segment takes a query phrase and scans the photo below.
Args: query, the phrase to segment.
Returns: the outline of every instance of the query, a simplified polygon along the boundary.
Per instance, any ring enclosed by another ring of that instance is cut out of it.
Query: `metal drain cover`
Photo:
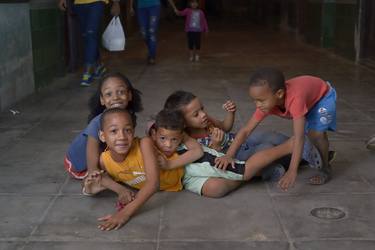
[[[321,207],[319,208],[315,208],[312,210],[311,211],[311,215],[320,219],[331,220],[336,220],[345,217],[346,213],[343,211],[337,208],[327,207]]]

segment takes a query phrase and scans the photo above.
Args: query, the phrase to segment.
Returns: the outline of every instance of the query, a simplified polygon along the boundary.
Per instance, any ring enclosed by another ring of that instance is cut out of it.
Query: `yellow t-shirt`
[[[137,189],[141,189],[146,181],[146,176],[144,170],[144,164],[140,147],[140,140],[137,138],[135,138],[128,154],[126,158],[123,162],[115,162],[112,158],[108,149],[101,154],[101,158],[105,168],[108,173],[114,180],[118,182],[122,182],[128,185]],[[180,191],[183,187],[182,182],[182,178],[184,174],[184,169],[182,167],[171,170],[160,170],[160,190],[167,191]],[[177,153],[170,157],[170,159],[177,157]]]
[[[102,1],[106,3],[106,4],[110,1],[108,0],[75,0],[74,3],[75,4],[86,4]]]

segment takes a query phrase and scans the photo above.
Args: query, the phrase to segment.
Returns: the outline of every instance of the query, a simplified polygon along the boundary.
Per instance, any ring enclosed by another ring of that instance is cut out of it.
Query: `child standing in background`
[[[198,52],[200,51],[201,43],[201,32],[208,32],[208,27],[204,12],[199,9],[199,4],[197,0],[190,0],[189,3],[190,8],[186,8],[181,11],[177,10],[175,6],[173,6],[176,14],[180,16],[186,16],[185,23],[185,31],[187,35],[188,46],[190,54],[189,61],[199,61],[200,57]]]
[[[64,160],[64,166],[68,173],[75,179],[82,179],[86,178],[87,174],[99,169],[99,156],[102,150],[99,139],[100,121],[102,113],[105,109],[116,107],[126,109],[133,114],[142,111],[141,92],[134,88],[129,80],[125,76],[120,73],[111,73],[104,76],[100,81],[97,92],[92,96],[89,103],[91,112],[89,118],[89,124],[73,141],[70,145]]]

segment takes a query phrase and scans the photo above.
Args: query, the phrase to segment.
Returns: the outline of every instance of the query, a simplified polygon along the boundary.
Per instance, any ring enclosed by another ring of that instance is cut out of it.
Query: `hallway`
[[[114,211],[115,196],[107,192],[92,198],[81,195],[80,183],[68,177],[63,168],[63,157],[70,142],[85,126],[88,114],[87,101],[97,85],[87,88],[78,87],[79,74],[72,74],[57,80],[50,87],[11,108],[19,113],[4,112],[0,114],[0,160],[1,164],[0,187],[1,218],[0,229],[0,249],[155,249],[159,250],[180,249],[342,249],[374,249],[375,245],[375,154],[365,149],[364,141],[375,132],[375,72],[322,50],[294,41],[293,34],[281,33],[242,23],[227,24],[209,21],[210,32],[203,37],[201,61],[194,63],[189,62],[182,19],[172,23],[162,23],[159,38],[159,50],[155,66],[146,66],[146,50],[139,36],[128,38],[126,51],[119,53],[106,53],[104,59],[109,69],[123,72],[143,94],[144,110],[138,118],[137,135],[143,136],[146,122],[150,116],[160,110],[166,97],[175,90],[182,89],[193,92],[202,99],[209,114],[219,118],[225,116],[221,106],[229,98],[237,103],[237,113],[234,131],[246,122],[254,110],[254,106],[247,94],[247,85],[250,74],[260,66],[272,66],[281,69],[288,78],[303,74],[315,75],[331,82],[338,92],[337,117],[338,132],[330,134],[331,148],[337,151],[337,157],[333,164],[334,178],[328,184],[321,186],[310,186],[306,179],[314,173],[311,169],[300,169],[295,187],[286,193],[279,190],[274,184],[256,181],[246,184],[226,197],[219,199],[209,199],[184,191],[180,193],[160,192],[152,198],[131,221],[118,231],[102,232],[96,228],[97,224],[96,218]],[[324,220],[313,217],[309,211],[319,207],[331,207],[343,210],[347,216],[338,220]],[[258,129],[265,130],[276,130],[291,135],[291,122],[270,116]]]

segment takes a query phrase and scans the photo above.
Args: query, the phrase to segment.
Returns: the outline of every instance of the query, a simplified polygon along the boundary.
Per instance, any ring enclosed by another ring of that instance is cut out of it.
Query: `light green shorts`
[[[213,166],[208,162],[200,162],[198,163],[192,163],[185,166],[185,174],[183,180],[183,184],[185,189],[198,194],[201,195],[202,189],[204,184],[210,177],[221,178],[232,180],[243,181],[243,175],[229,171],[225,171],[217,168]]]

